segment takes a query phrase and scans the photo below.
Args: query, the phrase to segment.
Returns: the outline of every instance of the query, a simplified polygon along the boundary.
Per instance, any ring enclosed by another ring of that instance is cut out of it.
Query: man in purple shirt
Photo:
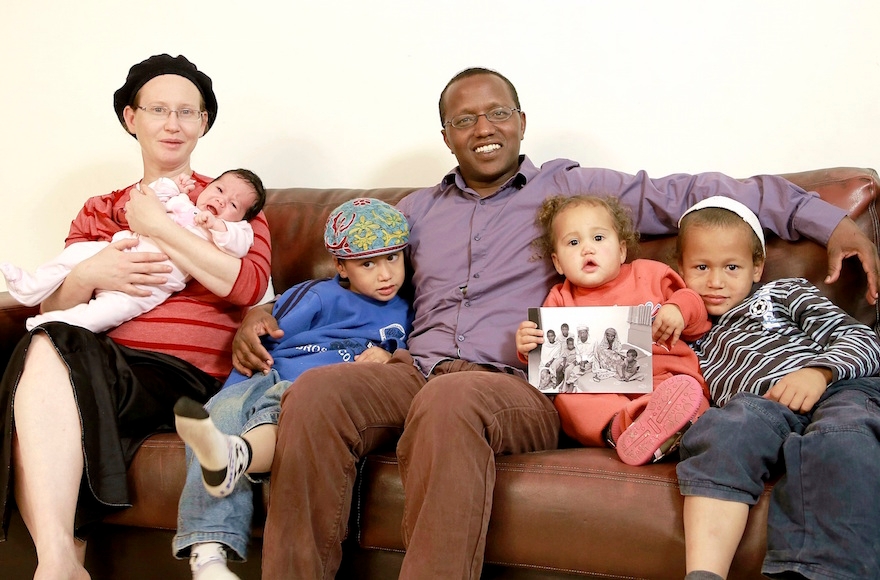
[[[765,226],[786,240],[805,236],[829,246],[830,278],[836,279],[842,257],[858,254],[869,276],[869,301],[876,301],[877,250],[845,213],[780,178],[763,176],[741,181],[718,174],[677,175],[651,180],[643,172],[634,176],[604,169],[582,168],[570,160],[557,159],[538,167],[519,153],[527,122],[513,85],[502,75],[485,69],[467,69],[452,79],[441,94],[440,111],[444,140],[460,164],[436,186],[414,192],[398,204],[410,223],[410,257],[413,268],[415,322],[407,351],[398,351],[388,364],[338,365],[315,369],[303,374],[289,389],[283,399],[264,540],[263,578],[333,578],[340,563],[358,458],[379,447],[396,443],[405,496],[403,535],[407,547],[400,578],[478,578],[481,572],[495,477],[494,456],[556,448],[560,421],[550,400],[526,381],[514,347],[514,333],[527,308],[539,304],[558,277],[549,260],[534,260],[535,213],[547,194],[612,193],[633,209],[637,227],[644,234],[674,233],[679,216],[696,201],[716,194],[735,197],[765,218]],[[271,361],[256,337],[278,328],[262,309],[254,309],[243,324],[234,347],[234,365],[243,372],[266,370]]]

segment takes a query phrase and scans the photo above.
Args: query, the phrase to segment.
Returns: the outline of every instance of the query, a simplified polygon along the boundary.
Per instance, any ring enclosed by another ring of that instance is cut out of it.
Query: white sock
[[[227,559],[225,546],[219,543],[212,542],[197,544],[191,548],[190,565],[194,580],[240,580],[238,576],[229,571],[226,564]]]
[[[197,402],[186,397],[182,397],[175,405],[174,409],[176,430],[178,434],[192,449],[203,469],[211,471],[220,471],[226,469],[228,462],[227,436],[217,429],[204,407]]]
[[[251,449],[249,443],[242,437],[224,434],[217,429],[206,410],[195,401],[183,396],[174,406],[176,428],[179,435],[193,450],[201,466],[203,483],[207,491],[214,497],[224,497],[232,493],[238,481],[251,463]]]

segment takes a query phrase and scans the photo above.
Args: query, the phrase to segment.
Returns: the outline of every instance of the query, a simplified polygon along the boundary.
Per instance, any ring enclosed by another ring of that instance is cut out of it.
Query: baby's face
[[[256,194],[249,183],[232,173],[228,173],[213,181],[199,194],[196,205],[199,210],[211,212],[215,217],[231,222],[241,221],[247,211],[256,201]]]

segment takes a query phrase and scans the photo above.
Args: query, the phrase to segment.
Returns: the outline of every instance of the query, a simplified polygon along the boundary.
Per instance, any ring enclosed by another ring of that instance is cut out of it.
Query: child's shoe
[[[238,576],[231,572],[227,567],[227,560],[226,551],[222,544],[212,542],[210,543],[204,543],[193,546],[190,557],[190,564],[193,580],[240,580]]]
[[[201,466],[203,483],[209,494],[215,497],[225,497],[232,493],[238,481],[246,471],[250,464],[251,458],[251,447],[243,437],[227,435],[218,430],[211,419],[209,413],[197,402],[187,397],[180,397],[174,408],[176,430],[185,443],[191,447]]]
[[[612,449],[616,449],[618,440],[619,440],[622,433],[621,422],[621,414],[619,412],[614,414],[611,420],[603,431],[603,437],[607,446]]]
[[[658,460],[673,449],[664,449],[667,442],[675,438],[679,438],[685,427],[696,418],[701,408],[706,406],[702,388],[697,380],[687,375],[676,375],[664,381],[656,387],[646,408],[639,416],[620,436],[616,441],[616,449],[621,460],[630,465],[641,465]]]

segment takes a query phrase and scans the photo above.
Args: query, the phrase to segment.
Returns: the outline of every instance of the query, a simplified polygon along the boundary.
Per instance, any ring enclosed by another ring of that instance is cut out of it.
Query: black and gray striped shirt
[[[880,338],[873,330],[851,317],[821,294],[819,290],[805,279],[790,278],[770,282],[759,287],[739,305],[722,315],[708,333],[692,345],[698,357],[714,403],[721,407],[737,392],[751,392],[762,396],[783,376],[804,367],[825,367],[832,371],[834,381],[877,375],[880,370]]]

